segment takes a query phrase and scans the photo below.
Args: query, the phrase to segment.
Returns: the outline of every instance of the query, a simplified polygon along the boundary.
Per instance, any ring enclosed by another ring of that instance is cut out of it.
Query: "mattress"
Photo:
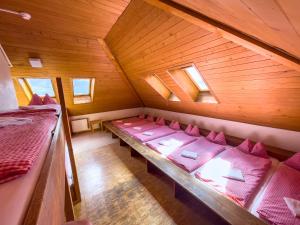
[[[143,132],[135,134],[133,136],[135,139],[141,142],[147,142],[161,137],[166,136],[171,134],[176,133],[176,131],[172,129],[167,126],[161,126],[161,127],[154,129],[153,129],[146,131],[147,132],[147,136],[145,132]],[[151,135],[148,134],[152,133],[151,134]]]
[[[224,151],[198,169],[196,171],[195,176],[200,180],[214,187],[218,191],[230,198],[239,205],[243,207],[248,207],[251,201],[254,197],[269,169],[271,168],[272,160],[259,157],[244,153],[235,148],[227,148]],[[235,179],[226,178],[232,169],[241,171],[243,178],[244,176],[244,181],[240,181]]]
[[[284,201],[284,197],[294,199],[300,201],[300,171],[294,169],[282,163],[275,172],[267,186],[261,201],[258,207],[257,212],[260,217],[273,224],[288,225],[300,225],[300,218],[293,215],[287,206],[286,202]]]
[[[158,128],[161,127],[154,122],[150,122],[148,123],[136,126],[123,129],[124,132],[132,136],[135,134],[143,132],[149,130]]]
[[[34,164],[30,170],[27,174],[21,177],[6,183],[0,184],[0,199],[1,203],[6,203],[4,204],[0,204],[0,212],[1,224],[17,225],[21,225],[30,202],[31,198],[33,192],[46,156],[50,145],[51,139],[50,135],[49,138],[44,144],[41,149],[40,153]]]
[[[120,125],[124,123],[128,123],[140,121],[145,120],[137,117],[131,117],[129,118],[116,120],[112,121],[112,124],[116,126]]]
[[[138,126],[140,126],[145,124],[152,123],[148,121],[143,119],[139,119],[137,120],[128,122],[124,122],[116,124],[114,124],[114,125],[122,130],[126,129],[127,128]]]
[[[169,155],[168,154],[168,159],[169,159],[175,164],[188,172],[191,172],[197,169],[205,163],[207,162],[225,149],[225,146],[216,144],[209,141],[205,138],[204,137],[200,137],[195,141],[180,148]],[[193,159],[194,158],[188,158],[181,155],[183,151],[187,151],[192,152],[197,154],[197,158]]]
[[[173,134],[169,135],[146,142],[146,145],[155,151],[165,156],[167,156],[172,153],[172,152],[185,145],[197,140],[197,137],[191,136],[181,131],[180,131]]]

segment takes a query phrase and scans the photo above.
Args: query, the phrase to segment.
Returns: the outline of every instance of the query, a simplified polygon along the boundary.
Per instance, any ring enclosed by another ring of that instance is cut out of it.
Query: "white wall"
[[[74,116],[71,117],[71,120],[79,119],[83,118],[87,118],[90,120],[94,120],[101,119],[105,121],[108,120],[112,120],[120,118],[130,117],[131,116],[135,116],[143,112],[143,108],[141,107],[137,107],[139,108],[135,108],[120,110],[112,111],[97,113],[84,115]],[[80,129],[78,130],[84,130],[82,129],[84,128]],[[96,129],[96,126],[95,127]]]
[[[18,104],[14,87],[13,82],[11,78],[9,67],[6,60],[0,51],[0,111],[10,110],[18,108]]]
[[[261,141],[266,144],[272,146],[296,152],[296,151],[300,151],[300,132],[286,130],[261,126],[238,122],[207,117],[181,113],[162,110],[151,108],[144,108],[144,114],[150,114],[154,116],[162,116],[167,119],[176,119],[180,122],[187,124],[192,123],[199,125],[199,127],[210,130],[220,131],[224,131],[227,135],[243,138],[247,137],[254,141]]]

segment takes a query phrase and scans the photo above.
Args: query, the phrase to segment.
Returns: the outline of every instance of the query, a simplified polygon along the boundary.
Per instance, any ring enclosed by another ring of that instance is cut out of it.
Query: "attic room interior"
[[[300,225],[300,10],[300,2],[296,0],[115,0],[46,0],[42,1],[0,0],[0,203],[0,223],[4,225],[140,225],[188,225],[234,225],[249,224]]]

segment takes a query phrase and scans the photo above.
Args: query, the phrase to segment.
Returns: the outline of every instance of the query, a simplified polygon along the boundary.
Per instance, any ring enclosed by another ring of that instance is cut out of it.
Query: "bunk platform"
[[[158,154],[145,145],[139,142],[113,125],[111,122],[104,122],[105,129],[112,133],[112,137],[120,139],[120,146],[130,146],[131,156],[133,157],[140,155],[146,159],[147,170],[149,173],[158,169],[174,181],[174,197],[178,196],[183,190],[189,193],[208,207],[228,223],[234,225],[246,224],[257,225],[268,224],[245,209],[239,206],[229,199],[220,193],[216,191],[207,185],[198,181],[195,177],[180,168],[167,159]]]

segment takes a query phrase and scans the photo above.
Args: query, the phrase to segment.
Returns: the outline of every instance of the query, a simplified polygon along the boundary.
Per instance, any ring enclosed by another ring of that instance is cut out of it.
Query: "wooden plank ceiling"
[[[92,113],[140,106],[140,102],[136,97],[132,89],[120,75],[119,71],[111,61],[104,51],[98,40],[105,37],[113,25],[129,3],[129,0],[95,0],[91,1],[85,0],[74,1],[68,0],[47,0],[43,1],[33,0],[29,1],[11,0],[0,0],[0,7],[12,10],[21,11],[26,11],[32,15],[32,19],[29,21],[22,20],[14,15],[0,13],[0,41],[13,65],[12,71],[13,77],[62,77],[65,96],[67,106],[72,115]],[[71,77],[96,77],[94,101],[90,104],[74,105],[72,97]],[[44,67],[40,69],[31,68],[28,61],[28,57],[41,57]],[[22,105],[29,103],[23,92],[15,81],[19,103]]]
[[[173,1],[188,7],[204,14],[209,17],[231,26],[243,32],[272,45],[282,49],[291,54],[300,58],[300,14],[299,16],[300,5],[299,0],[225,0],[215,0],[211,1],[203,0],[173,0]]]
[[[182,19],[169,14],[142,1],[133,0],[106,37],[106,41],[141,97],[146,106],[219,118],[280,128],[300,131],[300,73],[292,69],[223,38],[220,34],[207,31]],[[193,62],[197,67],[220,102],[219,104],[201,104],[193,102],[178,86],[166,71],[172,67]],[[159,76],[171,91],[183,101],[173,102],[167,101],[156,93],[144,80],[146,76],[154,73]],[[294,47],[294,51],[299,51],[300,47]]]

